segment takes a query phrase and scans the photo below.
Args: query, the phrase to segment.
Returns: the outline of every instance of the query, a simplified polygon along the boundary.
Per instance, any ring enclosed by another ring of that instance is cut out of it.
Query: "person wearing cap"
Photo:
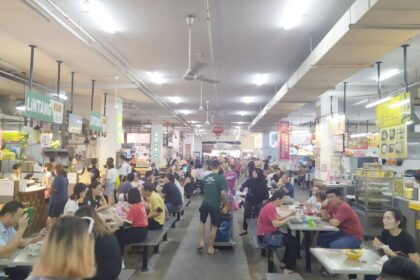
[[[214,244],[217,228],[220,222],[220,209],[221,203],[224,198],[225,192],[227,188],[227,184],[225,179],[223,175],[218,175],[220,164],[219,160],[212,160],[211,165],[212,173],[204,177],[204,195],[202,203],[199,209],[200,215],[199,236],[198,249],[200,250],[204,248],[205,225],[208,215],[210,215],[211,223],[210,234],[208,244],[208,254],[211,255],[215,254]]]

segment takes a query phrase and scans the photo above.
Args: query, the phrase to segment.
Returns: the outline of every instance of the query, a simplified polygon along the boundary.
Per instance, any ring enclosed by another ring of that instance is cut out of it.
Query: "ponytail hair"
[[[397,222],[400,222],[398,226],[400,229],[405,230],[406,230],[407,223],[407,219],[402,213],[399,209],[393,208],[389,208],[391,209],[386,210],[386,212],[390,212],[392,213],[394,217]]]
[[[269,203],[274,201],[278,199],[282,199],[284,196],[284,192],[280,190],[277,191],[265,202],[263,206],[267,205]]]

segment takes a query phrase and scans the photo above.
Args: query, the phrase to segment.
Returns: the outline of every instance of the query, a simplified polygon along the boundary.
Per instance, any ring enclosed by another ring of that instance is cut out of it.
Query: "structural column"
[[[165,165],[165,162],[163,158],[162,147],[163,149],[163,125],[159,122],[152,122],[151,131],[151,161],[157,164],[155,165],[159,167],[164,163]]]

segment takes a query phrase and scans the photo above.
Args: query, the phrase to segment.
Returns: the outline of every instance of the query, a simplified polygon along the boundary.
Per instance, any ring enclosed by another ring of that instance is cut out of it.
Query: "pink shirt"
[[[132,227],[147,227],[148,225],[148,220],[146,210],[143,204],[141,203],[137,203],[133,205],[132,205],[129,210],[126,216],[126,221],[130,223]]]
[[[259,215],[257,225],[257,235],[259,236],[268,235],[278,230],[277,229],[277,228],[273,226],[272,221],[278,219],[275,205],[271,202],[269,202],[261,209]]]

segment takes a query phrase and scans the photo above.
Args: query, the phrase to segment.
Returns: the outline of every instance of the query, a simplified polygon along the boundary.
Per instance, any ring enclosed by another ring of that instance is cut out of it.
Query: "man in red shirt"
[[[339,228],[340,232],[331,232],[320,234],[318,238],[318,246],[322,248],[326,248],[345,249],[343,248],[353,249],[360,248],[362,237],[362,227],[359,218],[352,208],[345,202],[341,198],[341,192],[337,189],[330,189],[326,192],[327,194],[328,204],[326,208],[321,210],[322,218],[328,221],[332,225]]]

